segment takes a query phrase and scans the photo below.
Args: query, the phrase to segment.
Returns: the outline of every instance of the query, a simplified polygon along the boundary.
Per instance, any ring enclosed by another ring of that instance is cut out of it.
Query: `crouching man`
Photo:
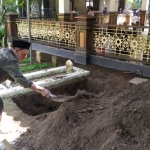
[[[20,61],[24,59],[27,55],[29,52],[29,50],[31,43],[29,43],[29,42],[17,39],[12,41],[12,49],[6,48],[2,48],[0,51],[0,84],[8,79],[12,81],[14,81],[18,83],[25,88],[29,88],[42,94],[42,96],[49,98],[50,92],[49,90],[42,87],[36,85],[32,82],[25,78],[20,70],[19,64],[18,61]],[[4,107],[2,99],[0,97],[0,124],[1,122],[2,114]],[[0,132],[1,134],[2,132],[2,131]]]

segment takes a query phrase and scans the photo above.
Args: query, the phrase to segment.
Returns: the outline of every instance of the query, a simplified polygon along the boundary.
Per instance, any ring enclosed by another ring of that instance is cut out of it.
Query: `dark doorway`
[[[99,9],[99,0],[93,0],[93,6],[95,11],[98,11]]]
[[[46,17],[50,16],[49,2],[49,0],[43,0],[43,7],[44,5],[43,11],[44,17]]]
[[[121,7],[123,11],[125,7],[125,0],[119,0],[119,6],[118,11],[119,11]]]

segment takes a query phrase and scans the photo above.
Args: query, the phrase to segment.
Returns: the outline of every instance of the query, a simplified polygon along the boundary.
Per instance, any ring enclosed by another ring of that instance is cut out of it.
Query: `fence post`
[[[146,15],[146,10],[144,11],[145,10],[141,10],[140,15],[140,25],[143,26],[145,25]],[[144,28],[142,28],[142,31],[144,31]]]
[[[7,34],[7,40],[8,38],[10,42],[15,38],[16,38],[17,33],[17,29],[16,20],[18,18],[18,14],[16,13],[11,13],[13,12],[9,13],[6,13],[6,20]]]
[[[75,17],[77,19],[76,28],[77,32],[76,37],[77,48],[75,50],[75,54],[74,58],[75,62],[86,65],[88,62],[89,64],[89,57],[93,48],[93,26],[95,22],[96,19],[97,18],[89,15],[83,14],[85,15],[82,15]]]
[[[118,12],[109,12],[109,24],[112,25],[117,25],[117,18]]]

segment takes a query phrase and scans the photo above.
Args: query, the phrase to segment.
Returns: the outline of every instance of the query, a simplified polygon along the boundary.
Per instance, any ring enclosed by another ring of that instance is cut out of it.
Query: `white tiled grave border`
[[[53,85],[58,85],[65,82],[69,81],[76,78],[81,78],[81,77],[89,75],[91,73],[88,71],[77,67],[73,67],[73,73],[67,73],[61,78],[55,79],[51,78],[50,77],[48,81],[48,79],[35,82],[34,83],[43,87],[49,87]],[[25,77],[31,80],[33,79],[40,78],[53,75],[61,73],[66,72],[66,66],[60,66],[62,67],[51,68],[53,69],[48,69],[40,71],[29,73],[28,74],[24,74]],[[3,98],[10,98],[17,95],[26,93],[32,91],[32,90],[28,88],[24,88],[20,86],[16,86],[9,89],[5,88],[4,89],[0,89],[0,97]]]

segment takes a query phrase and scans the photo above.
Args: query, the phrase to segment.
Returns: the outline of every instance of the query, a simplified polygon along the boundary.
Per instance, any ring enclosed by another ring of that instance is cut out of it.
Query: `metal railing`
[[[95,54],[102,55],[109,57],[124,59],[126,60],[143,61],[149,62],[150,60],[150,42],[149,27],[145,26],[141,27],[142,26],[127,26],[107,25],[101,25],[98,24],[94,25],[94,35],[93,39],[94,43],[93,50]],[[144,29],[144,31],[141,30]]]
[[[35,42],[39,42],[58,47],[64,47],[68,49],[75,49],[76,47],[76,30],[75,23],[71,22],[48,21],[38,20],[31,20],[31,40]],[[16,20],[17,28],[17,35],[15,35],[19,38],[28,39],[29,34],[28,29],[28,21],[25,19],[18,19]]]
[[[134,61],[150,63],[150,39],[149,26],[128,26],[118,25],[98,24],[94,24],[93,31],[93,36],[89,37],[93,42],[93,48],[92,50],[93,54],[120,59]],[[31,18],[31,41],[36,42],[57,47],[61,47],[66,49],[75,50],[76,47],[77,49],[77,43],[78,39],[77,34],[76,22],[68,22],[52,21],[36,20],[32,20]],[[28,29],[28,21],[25,19],[17,19],[16,23],[17,25],[17,31],[18,29],[17,36],[18,38],[29,39],[28,34],[29,36]]]

